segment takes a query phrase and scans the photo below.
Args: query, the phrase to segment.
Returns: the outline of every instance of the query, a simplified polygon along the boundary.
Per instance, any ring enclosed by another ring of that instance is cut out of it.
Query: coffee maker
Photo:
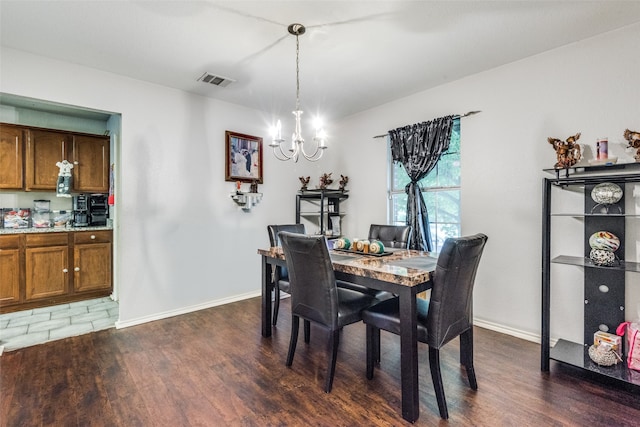
[[[78,227],[85,227],[89,225],[89,209],[88,196],[84,194],[73,196],[73,226]]]
[[[94,226],[107,226],[107,221],[109,208],[108,203],[108,195],[104,194],[92,194],[88,196],[88,203],[89,225]]]

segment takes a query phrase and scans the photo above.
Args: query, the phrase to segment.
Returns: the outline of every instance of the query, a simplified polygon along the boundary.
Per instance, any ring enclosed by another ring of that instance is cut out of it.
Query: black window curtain
[[[405,188],[407,195],[407,225],[411,225],[413,230],[409,248],[424,251],[433,251],[427,208],[418,182],[428,174],[436,165],[442,153],[448,149],[455,116],[448,116],[428,121],[395,129],[389,131],[391,151],[394,162],[401,162],[411,181]]]

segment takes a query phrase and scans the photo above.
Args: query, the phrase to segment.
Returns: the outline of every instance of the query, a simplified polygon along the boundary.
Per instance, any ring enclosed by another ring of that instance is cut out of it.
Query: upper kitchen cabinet
[[[109,137],[80,134],[42,129],[29,129],[26,133],[25,191],[56,190],[57,181],[59,170],[57,163],[63,160],[67,160],[73,164],[73,192],[105,193],[109,190]]]
[[[25,177],[25,190],[29,191],[36,190],[51,190],[55,191],[59,169],[56,164],[61,161],[68,158],[72,148],[72,135],[65,133],[46,130],[29,130],[27,138]]]
[[[23,189],[23,167],[24,163],[23,159],[24,135],[23,128],[9,125],[2,124],[0,127],[0,189]]]
[[[83,135],[74,135],[72,149],[73,153],[72,162],[74,164],[73,173],[73,187],[75,191],[82,192],[105,193],[109,191],[109,153],[110,149],[108,137],[103,137]]]

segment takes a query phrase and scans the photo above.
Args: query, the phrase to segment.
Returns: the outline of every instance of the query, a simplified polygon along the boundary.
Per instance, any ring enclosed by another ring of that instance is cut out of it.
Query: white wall
[[[581,143],[594,149],[597,137],[609,136],[610,154],[619,156],[621,161],[633,161],[631,151],[625,152],[622,134],[626,128],[640,130],[640,58],[637,42],[640,38],[640,24],[629,27],[558,49],[407,97],[351,117],[343,122],[339,133],[340,139],[349,143],[344,145],[345,172],[360,178],[352,182],[347,227],[365,237],[370,222],[384,222],[386,205],[386,141],[371,138],[394,128],[450,114],[462,114],[471,110],[483,110],[480,114],[461,120],[462,167],[462,234],[482,232],[490,236],[476,282],[474,315],[482,323],[513,330],[533,339],[540,334],[541,314],[541,277],[542,169],[552,167],[555,162],[555,153],[547,141],[549,136],[563,138],[582,131]],[[577,266],[579,284],[560,290],[561,302],[554,307],[553,328],[581,341],[581,328],[582,302],[581,271]],[[640,274],[628,273],[627,317],[635,317],[635,307],[640,299]],[[634,242],[627,245],[627,260],[640,261],[640,252]],[[640,235],[640,224],[632,219],[627,224],[629,235]],[[640,213],[638,200],[626,208],[628,212]],[[581,254],[582,240],[578,236],[575,256]],[[560,235],[560,240],[574,238]],[[577,229],[580,234],[582,225],[578,222]]]
[[[120,304],[120,325],[127,325],[218,303],[249,295],[258,295],[260,290],[260,259],[255,250],[268,245],[267,224],[295,221],[295,193],[299,187],[298,175],[311,175],[314,183],[322,172],[327,172],[338,153],[330,149],[321,163],[282,163],[274,159],[266,146],[268,126],[272,119],[261,112],[124,77],[3,48],[1,52],[0,92],[122,114],[122,126],[117,155],[116,220],[116,282]],[[235,188],[235,183],[224,181],[224,139],[225,129],[265,138],[264,169],[263,201],[249,214],[239,210],[228,196]],[[40,78],[45,70],[48,78]]]
[[[2,48],[0,91],[8,93],[123,114],[117,194],[117,270],[122,324],[130,324],[259,292],[260,263],[255,248],[267,245],[266,224],[294,221],[294,195],[299,187],[298,176],[310,175],[314,186],[322,172],[348,175],[350,195],[343,229],[350,236],[365,236],[371,222],[386,222],[386,140],[371,138],[393,128],[440,116],[480,109],[483,113],[462,120],[462,186],[463,234],[485,232],[490,238],[478,276],[475,298],[475,316],[482,322],[533,337],[540,333],[541,221],[541,170],[554,164],[555,154],[545,139],[550,136],[565,138],[580,130],[583,135],[579,142],[593,147],[597,137],[609,136],[611,152],[630,162],[631,156],[622,150],[622,133],[626,127],[640,131],[639,55],[636,41],[640,38],[640,25],[636,25],[426,91],[345,119],[338,128],[330,129],[332,145],[321,162],[280,163],[265,150],[263,200],[250,215],[237,210],[228,196],[234,185],[224,181],[224,130],[231,130],[267,138],[266,129],[272,118],[260,112],[99,71]],[[562,299],[572,306],[560,309],[571,322],[582,308],[580,290],[568,289]],[[640,301],[640,285],[628,292],[628,305]],[[627,247],[627,258],[638,260],[640,249]],[[629,276],[634,285],[640,281],[639,275]],[[563,327],[556,316],[554,327]],[[39,77],[47,70],[48,80]]]

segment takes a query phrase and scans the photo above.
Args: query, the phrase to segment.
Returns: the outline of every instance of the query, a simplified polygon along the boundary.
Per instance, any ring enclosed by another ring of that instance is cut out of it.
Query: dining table
[[[405,249],[385,249],[385,253],[381,254],[364,253],[351,250],[329,249],[336,279],[363,285],[372,289],[387,291],[397,295],[399,300],[400,318],[400,341],[402,417],[409,422],[415,422],[419,416],[418,350],[417,327],[416,298],[419,293],[431,288],[431,279],[437,263],[437,258],[428,252]],[[262,259],[262,337],[271,337],[272,303],[272,294],[274,287],[272,272],[276,266],[286,266],[286,260],[281,247],[272,247],[257,250]]]

